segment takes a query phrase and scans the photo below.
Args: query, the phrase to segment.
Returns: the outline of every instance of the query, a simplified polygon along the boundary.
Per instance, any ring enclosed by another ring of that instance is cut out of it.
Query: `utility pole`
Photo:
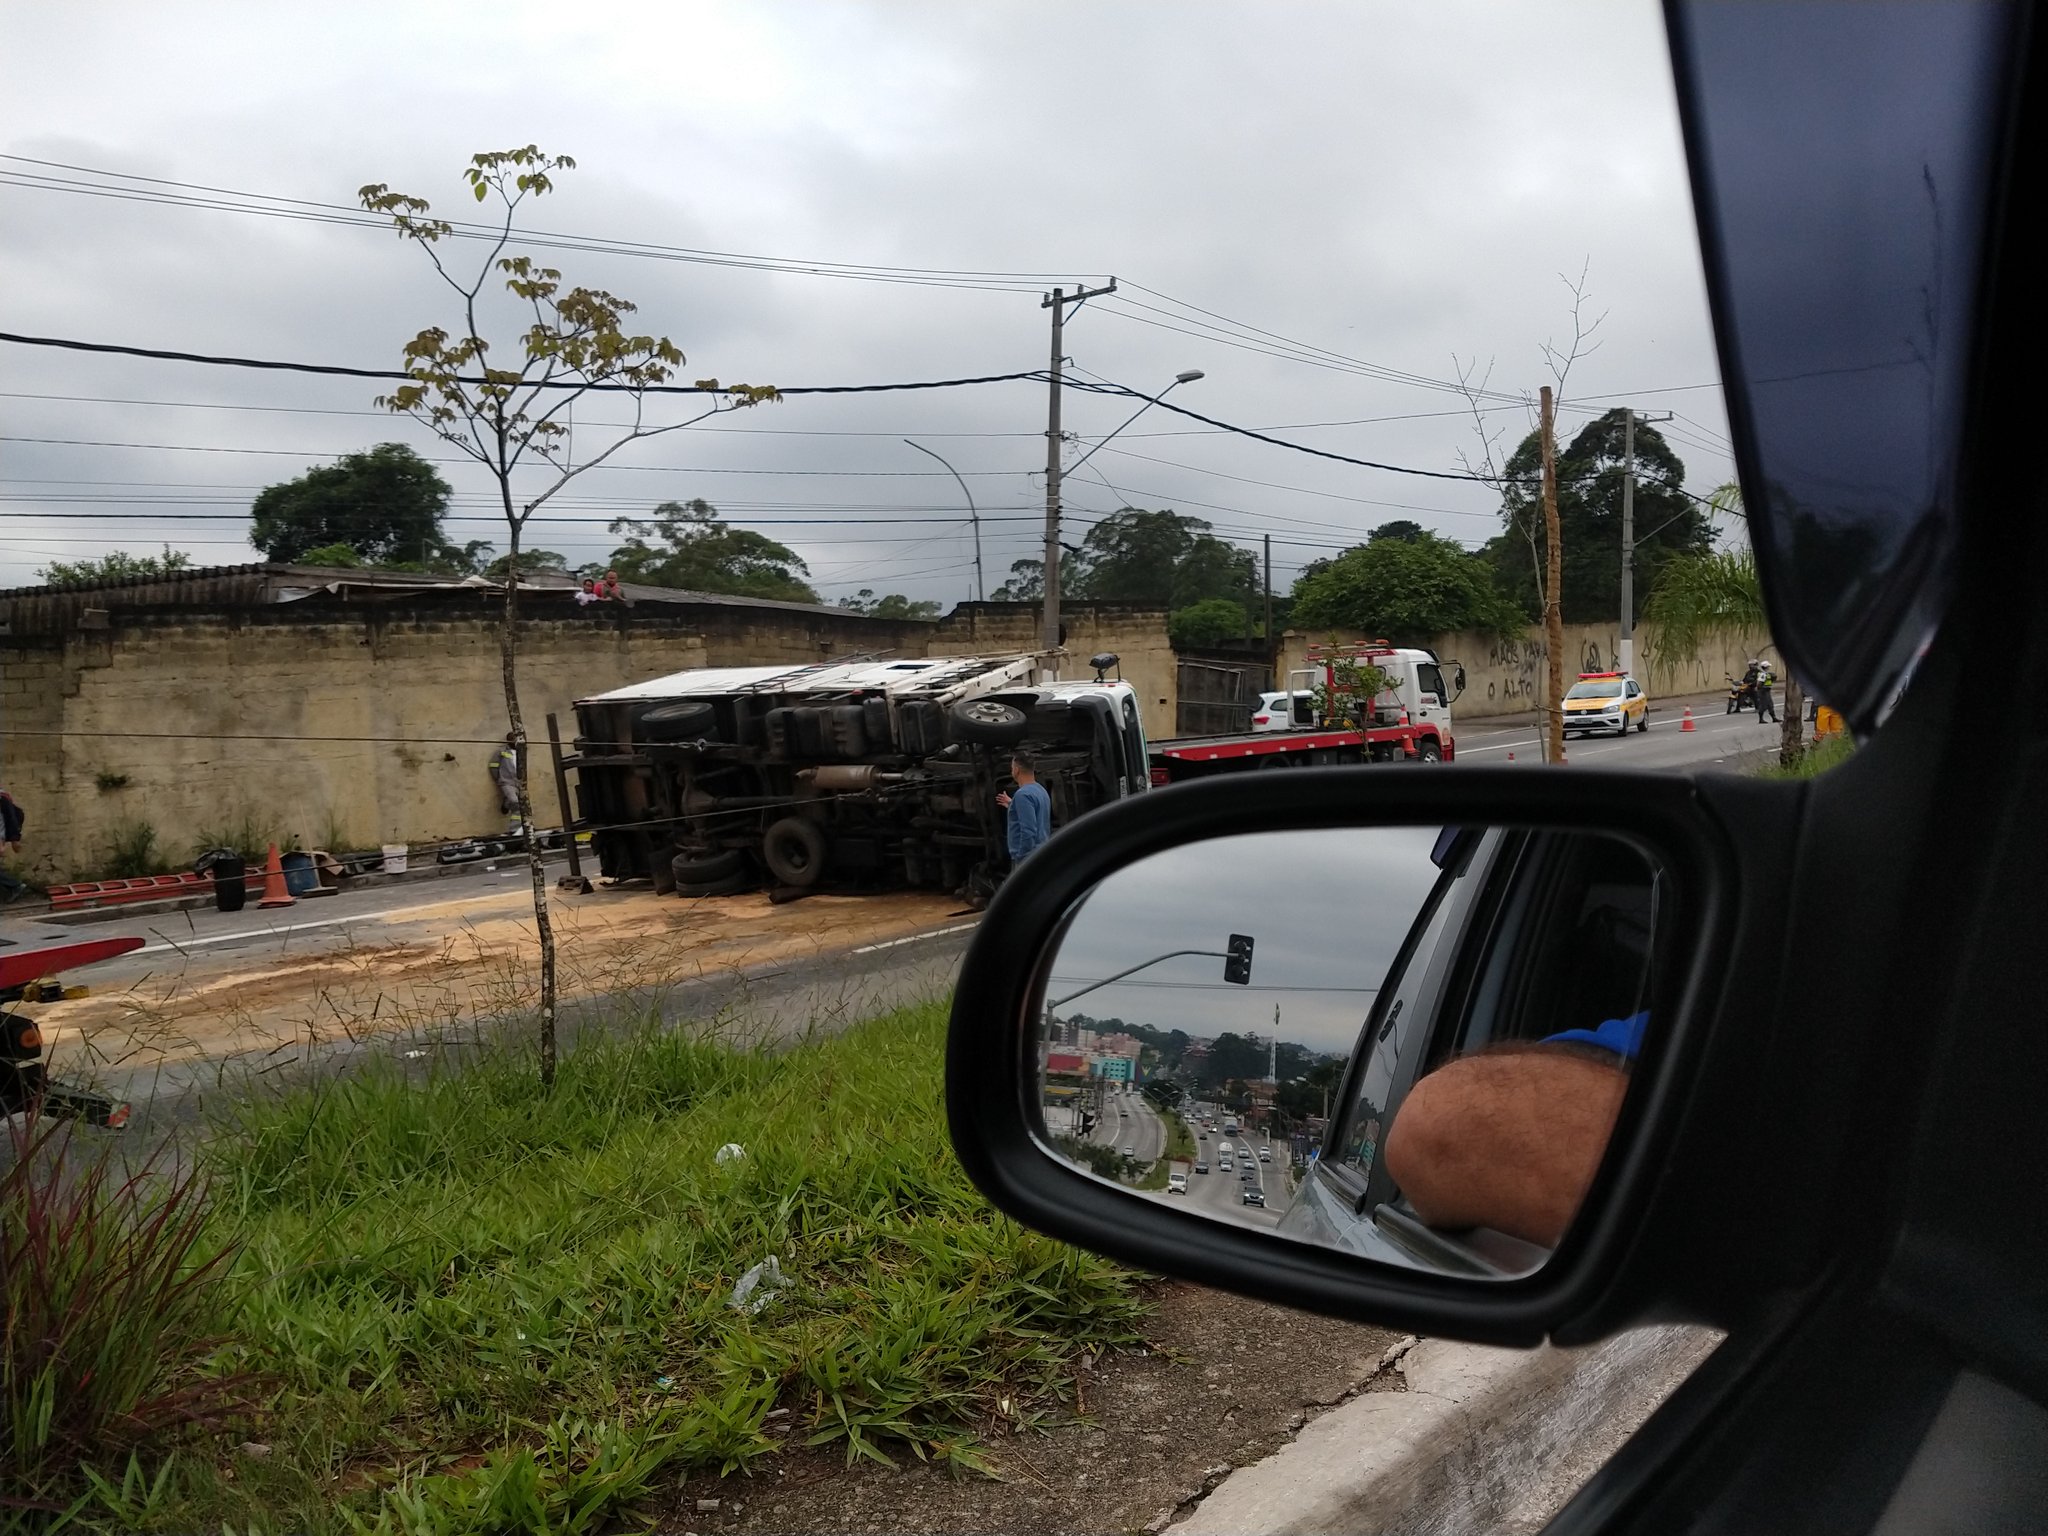
[[[1070,296],[1057,287],[1041,304],[1052,311],[1047,439],[1046,512],[1043,561],[1043,607],[1041,647],[1049,652],[1060,648],[1060,494],[1063,442],[1061,420],[1064,319],[1067,305],[1117,291],[1114,277],[1106,286],[1095,289],[1079,288]]]
[[[1540,391],[1541,498],[1546,530],[1546,574],[1544,598],[1548,694],[1546,705],[1545,762],[1560,763],[1564,757],[1562,704],[1563,674],[1561,603],[1561,537],[1556,475],[1554,393],[1547,384]]]
[[[1273,627],[1272,584],[1272,540],[1270,534],[1264,536],[1263,572],[1264,592],[1264,633],[1271,666],[1277,671],[1279,654]]]
[[[1620,626],[1617,663],[1621,671],[1631,674],[1634,670],[1633,609],[1634,495],[1636,474],[1635,441],[1636,411],[1629,409],[1626,419],[1624,441],[1624,470],[1621,537]],[[1671,412],[1655,417],[1643,416],[1644,422],[1672,420]]]

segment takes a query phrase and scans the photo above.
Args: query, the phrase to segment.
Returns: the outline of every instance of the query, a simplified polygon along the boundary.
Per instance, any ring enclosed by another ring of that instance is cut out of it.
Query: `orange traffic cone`
[[[1680,728],[1681,732],[1695,732],[1697,728],[1691,709],[1687,707],[1684,711],[1682,722]]]
[[[278,847],[273,841],[269,846],[268,855],[264,872],[264,887],[262,896],[257,905],[261,908],[280,908],[296,905],[296,898],[289,894],[282,868]]]

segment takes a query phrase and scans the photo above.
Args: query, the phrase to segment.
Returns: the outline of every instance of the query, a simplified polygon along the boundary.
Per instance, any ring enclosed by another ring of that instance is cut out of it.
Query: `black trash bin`
[[[246,864],[240,854],[230,849],[220,848],[207,851],[195,862],[195,871],[203,875],[210,874],[213,881],[217,910],[226,913],[241,911],[246,903]]]

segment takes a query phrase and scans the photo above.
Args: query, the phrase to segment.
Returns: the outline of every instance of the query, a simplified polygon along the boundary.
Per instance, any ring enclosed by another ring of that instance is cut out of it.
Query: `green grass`
[[[991,1211],[957,1170],[947,1144],[940,1082],[945,1010],[938,1003],[894,1014],[774,1055],[649,1030],[568,1054],[552,1096],[539,1092],[527,1053],[508,1047],[418,1081],[384,1067],[238,1115],[208,1147],[216,1240],[238,1245],[239,1324],[222,1366],[259,1373],[271,1393],[259,1418],[181,1456],[139,1524],[158,1529],[560,1532],[599,1529],[656,1479],[689,1470],[736,1471],[781,1443],[841,1444],[849,1460],[927,1457],[975,1468],[977,1429],[1054,1411],[1078,1352],[1135,1339],[1144,1307],[1128,1271],[1024,1230]],[[736,1281],[772,1254],[787,1282],[757,1314],[727,1305]],[[721,1165],[717,1149],[737,1141],[746,1155]],[[260,1458],[235,1450],[246,1440],[271,1447]]]
[[[1805,750],[1797,762],[1788,767],[1773,759],[1758,771],[1760,776],[1779,779],[1801,779],[1814,777],[1847,760],[1855,750],[1855,743],[1844,733]]]

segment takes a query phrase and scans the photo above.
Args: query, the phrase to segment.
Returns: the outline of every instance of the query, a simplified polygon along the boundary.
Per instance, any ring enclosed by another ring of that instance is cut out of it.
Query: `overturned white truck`
[[[1092,680],[1058,682],[1050,653],[688,670],[578,701],[573,750],[557,759],[558,783],[574,773],[575,829],[588,831],[603,875],[616,880],[644,879],[686,895],[726,894],[766,883],[781,889],[926,887],[975,895],[991,888],[1007,861],[1004,813],[995,796],[1010,785],[1010,754],[1019,746],[1032,749],[1058,828],[1096,806],[1149,788],[1147,747],[1134,690],[1116,676],[1116,655],[1091,657]]]

